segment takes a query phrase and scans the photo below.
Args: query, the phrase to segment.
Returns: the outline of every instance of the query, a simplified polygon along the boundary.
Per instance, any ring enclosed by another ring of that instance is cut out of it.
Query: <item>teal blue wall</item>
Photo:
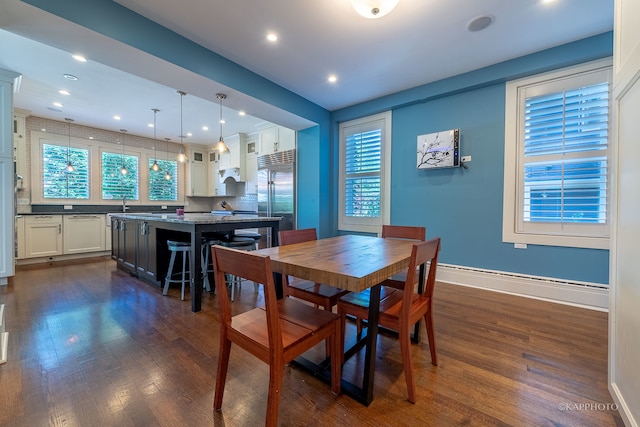
[[[337,127],[340,122],[392,109],[391,223],[402,225],[425,225],[428,237],[442,236],[442,251],[440,257],[442,263],[580,281],[608,283],[610,251],[531,245],[526,250],[514,249],[513,244],[502,243],[502,228],[505,109],[505,81],[612,55],[612,33],[606,33],[595,37],[409,90],[333,112],[333,140],[337,141]],[[458,168],[425,171],[416,169],[416,139],[418,135],[460,127],[462,154],[473,156],[468,169]],[[337,171],[337,154],[331,158]]]
[[[315,104],[160,26],[109,0],[69,0],[56,2],[45,0],[24,0],[28,3],[166,60],[196,73],[312,121],[318,126],[298,132],[298,226],[318,227],[320,237],[337,234],[338,126],[340,122],[388,110],[393,111],[391,186],[391,223],[425,225],[429,236],[440,235],[443,239],[441,261],[445,263],[598,283],[608,283],[609,251],[529,245],[525,251],[501,242],[504,127],[504,95],[505,81],[613,55],[613,34],[607,33],[366,102],[330,113]],[[457,169],[418,172],[415,168],[415,146],[417,135],[451,128],[461,128],[462,153],[474,157],[467,170]]]

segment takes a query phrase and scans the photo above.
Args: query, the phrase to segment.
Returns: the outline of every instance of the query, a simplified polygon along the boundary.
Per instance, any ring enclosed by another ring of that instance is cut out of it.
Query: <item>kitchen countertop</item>
[[[225,215],[206,213],[186,213],[181,216],[174,214],[148,213],[113,213],[110,215],[117,218],[136,219],[173,223],[190,224],[210,224],[221,223],[244,222],[259,222],[276,220],[280,220],[282,217],[259,217],[256,215],[251,215],[235,214]]]

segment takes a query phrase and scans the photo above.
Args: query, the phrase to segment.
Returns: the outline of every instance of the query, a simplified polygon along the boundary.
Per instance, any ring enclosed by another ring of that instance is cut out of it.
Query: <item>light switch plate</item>
[[[519,249],[527,249],[527,244],[525,243],[514,243],[514,248]]]

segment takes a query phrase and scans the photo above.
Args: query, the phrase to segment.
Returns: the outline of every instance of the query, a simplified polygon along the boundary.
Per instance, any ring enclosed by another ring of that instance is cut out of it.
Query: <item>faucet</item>
[[[123,212],[126,212],[129,208],[126,204],[126,196],[123,196],[122,201],[122,206]]]

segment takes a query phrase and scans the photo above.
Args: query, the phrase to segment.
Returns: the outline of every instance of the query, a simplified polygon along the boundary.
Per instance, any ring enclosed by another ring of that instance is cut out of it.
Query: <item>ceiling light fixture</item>
[[[351,3],[356,12],[365,18],[374,19],[380,18],[386,15],[394,9],[400,0],[351,0]]]
[[[66,120],[68,124],[68,139],[67,160],[67,164],[66,169],[65,169],[67,173],[72,173],[76,170],[72,163],[70,159],[70,154],[71,146],[70,148],[71,138],[71,124],[74,120],[70,118],[65,118],[65,122]]]
[[[276,42],[278,40],[278,36],[274,33],[268,33],[266,37],[268,41],[272,42]]]
[[[186,92],[178,90],[177,93],[180,94],[180,145],[179,152],[177,156],[177,160],[181,163],[184,163],[186,160],[186,156],[183,150],[183,99],[186,94]]]
[[[125,133],[128,131],[125,129],[119,129],[122,133],[122,154],[121,159],[122,165],[120,171],[122,175],[127,175],[128,171],[125,165],[125,153],[124,155],[125,147]]]
[[[87,62],[87,59],[83,56],[78,54],[74,54],[73,56],[72,54],[72,58],[79,62],[83,62],[83,63]]]
[[[170,168],[167,167],[165,175],[165,179],[168,181],[172,179],[172,176],[170,172]],[[166,155],[167,165],[168,163],[168,144],[170,140],[170,138],[165,138],[166,142],[167,142],[166,147]]]
[[[150,109],[154,112],[154,121],[153,125],[154,131],[154,161],[151,167],[150,168],[151,171],[158,171],[161,169],[158,163],[157,162],[157,149],[156,128],[156,118],[157,114],[160,110],[156,108],[155,108]]]
[[[214,151],[215,150],[220,153],[229,153],[229,148],[225,143],[223,139],[222,129],[224,124],[222,113],[222,99],[226,99],[226,95],[221,93],[217,93],[216,96],[219,100],[220,104],[220,135],[219,140],[214,147]]]
[[[63,77],[68,80],[75,81],[76,81],[79,79],[75,76],[70,74],[64,74]]]

